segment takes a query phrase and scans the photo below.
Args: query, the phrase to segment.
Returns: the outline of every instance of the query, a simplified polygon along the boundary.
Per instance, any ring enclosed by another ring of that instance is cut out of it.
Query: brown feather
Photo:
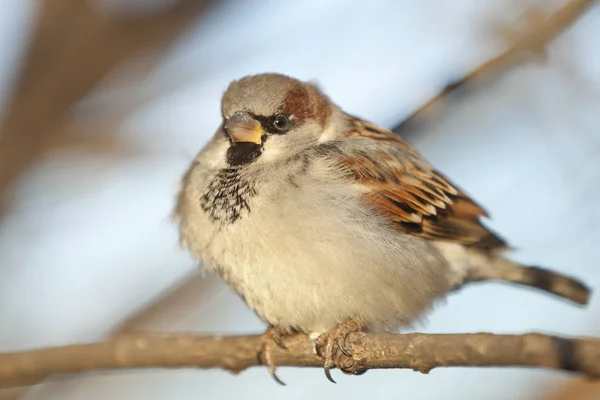
[[[325,95],[312,86],[298,82],[291,85],[286,94],[282,111],[287,114],[291,114],[299,120],[312,118],[318,122],[324,130],[329,120],[331,113],[331,108],[329,105],[329,101]]]
[[[376,153],[367,152],[358,150],[343,156],[340,163],[351,172],[354,178],[367,189],[365,199],[374,209],[388,218],[395,228],[407,233],[433,240],[447,241],[484,249],[494,249],[507,246],[505,242],[481,223],[480,218],[489,216],[486,211],[457,187],[449,180],[429,166],[413,148],[394,133],[357,118],[351,117],[351,129],[345,137],[380,142],[384,147]]]

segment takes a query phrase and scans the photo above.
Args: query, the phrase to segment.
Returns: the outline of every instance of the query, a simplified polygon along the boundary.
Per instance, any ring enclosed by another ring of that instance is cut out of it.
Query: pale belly
[[[293,203],[282,202],[254,206],[252,212],[228,226],[218,226],[210,222],[206,214],[199,210],[196,219],[204,220],[202,234],[195,235],[190,247],[193,253],[209,268],[220,274],[231,287],[243,297],[247,304],[267,322],[284,330],[298,330],[308,332],[323,332],[350,318],[359,318],[373,331],[387,331],[409,324],[428,310],[437,299],[448,291],[446,275],[447,263],[428,241],[390,231],[374,222],[358,218],[351,203],[345,211],[338,207],[329,210],[300,203],[296,198]]]

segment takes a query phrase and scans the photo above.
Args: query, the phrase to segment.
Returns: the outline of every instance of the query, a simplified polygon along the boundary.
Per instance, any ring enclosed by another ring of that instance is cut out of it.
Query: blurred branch
[[[196,19],[210,2],[209,0],[181,0],[163,11],[135,18],[111,15],[94,6],[92,2],[77,0],[47,0],[42,3],[41,16],[10,106],[0,129],[0,203],[5,201],[7,187],[19,176],[21,172],[48,150],[65,144],[63,140],[54,140],[52,136],[58,135],[71,107],[97,85],[108,73],[128,59],[144,50],[166,45],[174,40],[190,23]]]
[[[461,334],[424,334],[420,333],[379,335],[359,333],[353,333],[346,338],[345,347],[353,355],[351,359],[339,352],[337,364],[344,369],[360,370],[384,368],[409,368],[426,374],[435,367],[466,366],[509,366],[543,368],[575,372],[593,379],[600,379],[600,339],[566,338],[532,333],[521,335],[498,335],[487,333]],[[0,355],[0,381],[46,374],[73,373],[102,370],[141,368],[223,368],[237,373],[249,367],[260,365],[257,353],[261,343],[261,336],[211,336],[205,337],[186,334],[161,335],[157,334],[126,334],[100,343],[50,348]],[[305,335],[296,335],[284,339],[286,350],[273,346],[271,357],[277,366],[322,367],[324,361],[313,352],[314,342]]]
[[[193,319],[193,310],[197,310],[199,306],[205,302],[221,287],[217,281],[217,274],[204,274],[197,269],[187,275],[151,302],[124,321],[116,328],[111,336],[116,337],[133,332],[150,331],[169,331],[175,326],[185,325],[185,320]],[[38,374],[9,379],[0,380],[0,389],[38,385],[50,376],[46,374]]]
[[[566,384],[562,385],[562,387],[551,387],[547,388],[547,392],[540,396],[538,400],[587,400],[585,399],[591,400],[600,398],[600,382],[580,379],[570,381]]]
[[[22,398],[25,394],[27,392],[28,388],[19,387],[15,387],[15,388],[0,390],[0,400],[16,400]]]
[[[115,337],[122,334],[152,330],[161,332],[173,330],[174,326],[181,326],[183,320],[194,319],[194,310],[211,299],[217,292],[223,288],[219,277],[215,274],[207,274],[198,268],[185,276],[155,299],[134,314],[130,316],[115,329],[111,336]]]
[[[531,60],[532,58],[545,59],[548,44],[581,17],[597,1],[593,0],[571,0],[556,13],[546,18],[536,17],[536,23],[524,30],[504,52],[480,66],[461,79],[449,84],[439,93],[393,128],[394,133],[402,134],[409,126],[413,126],[436,111],[453,95],[471,88],[498,75],[502,72],[506,72],[511,68]]]

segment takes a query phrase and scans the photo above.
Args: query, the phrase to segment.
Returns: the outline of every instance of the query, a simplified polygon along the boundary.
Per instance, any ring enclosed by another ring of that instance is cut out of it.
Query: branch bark
[[[569,338],[532,333],[520,335],[499,335],[488,333],[458,334],[426,334],[420,333],[379,335],[359,333],[353,333],[348,336],[344,346],[353,355],[351,359],[340,354],[338,362],[341,367],[354,370],[375,369],[406,368],[425,373],[437,367],[464,366],[493,367],[527,367],[552,369],[573,372],[595,379],[600,379],[600,339],[588,338]],[[143,368],[221,368],[237,373],[262,363],[257,355],[262,336],[197,336],[189,334],[126,334],[99,343],[50,348],[0,355],[0,381],[13,381],[46,374],[75,373],[104,370]],[[273,348],[271,354],[277,366],[321,367],[324,361],[313,352],[313,342],[304,334],[288,337],[283,341],[287,349]]]

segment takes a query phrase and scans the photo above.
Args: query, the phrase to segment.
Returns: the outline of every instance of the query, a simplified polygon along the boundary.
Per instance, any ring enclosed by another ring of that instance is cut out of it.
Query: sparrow
[[[518,264],[505,258],[506,242],[482,223],[486,211],[450,180],[432,166],[398,135],[343,111],[316,86],[284,75],[269,73],[244,77],[231,83],[223,95],[221,104],[222,122],[206,146],[200,151],[183,177],[174,213],[178,222],[181,244],[208,269],[216,272],[270,326],[264,336],[279,344],[283,336],[300,332],[316,337],[316,348],[323,357],[325,374],[333,382],[330,373],[340,353],[350,355],[344,347],[344,338],[351,332],[391,332],[420,320],[454,289],[457,271],[511,267],[514,273],[511,279],[584,304],[588,301],[589,289],[575,279],[547,270]],[[271,373],[276,380],[275,368],[266,351],[265,357]]]

